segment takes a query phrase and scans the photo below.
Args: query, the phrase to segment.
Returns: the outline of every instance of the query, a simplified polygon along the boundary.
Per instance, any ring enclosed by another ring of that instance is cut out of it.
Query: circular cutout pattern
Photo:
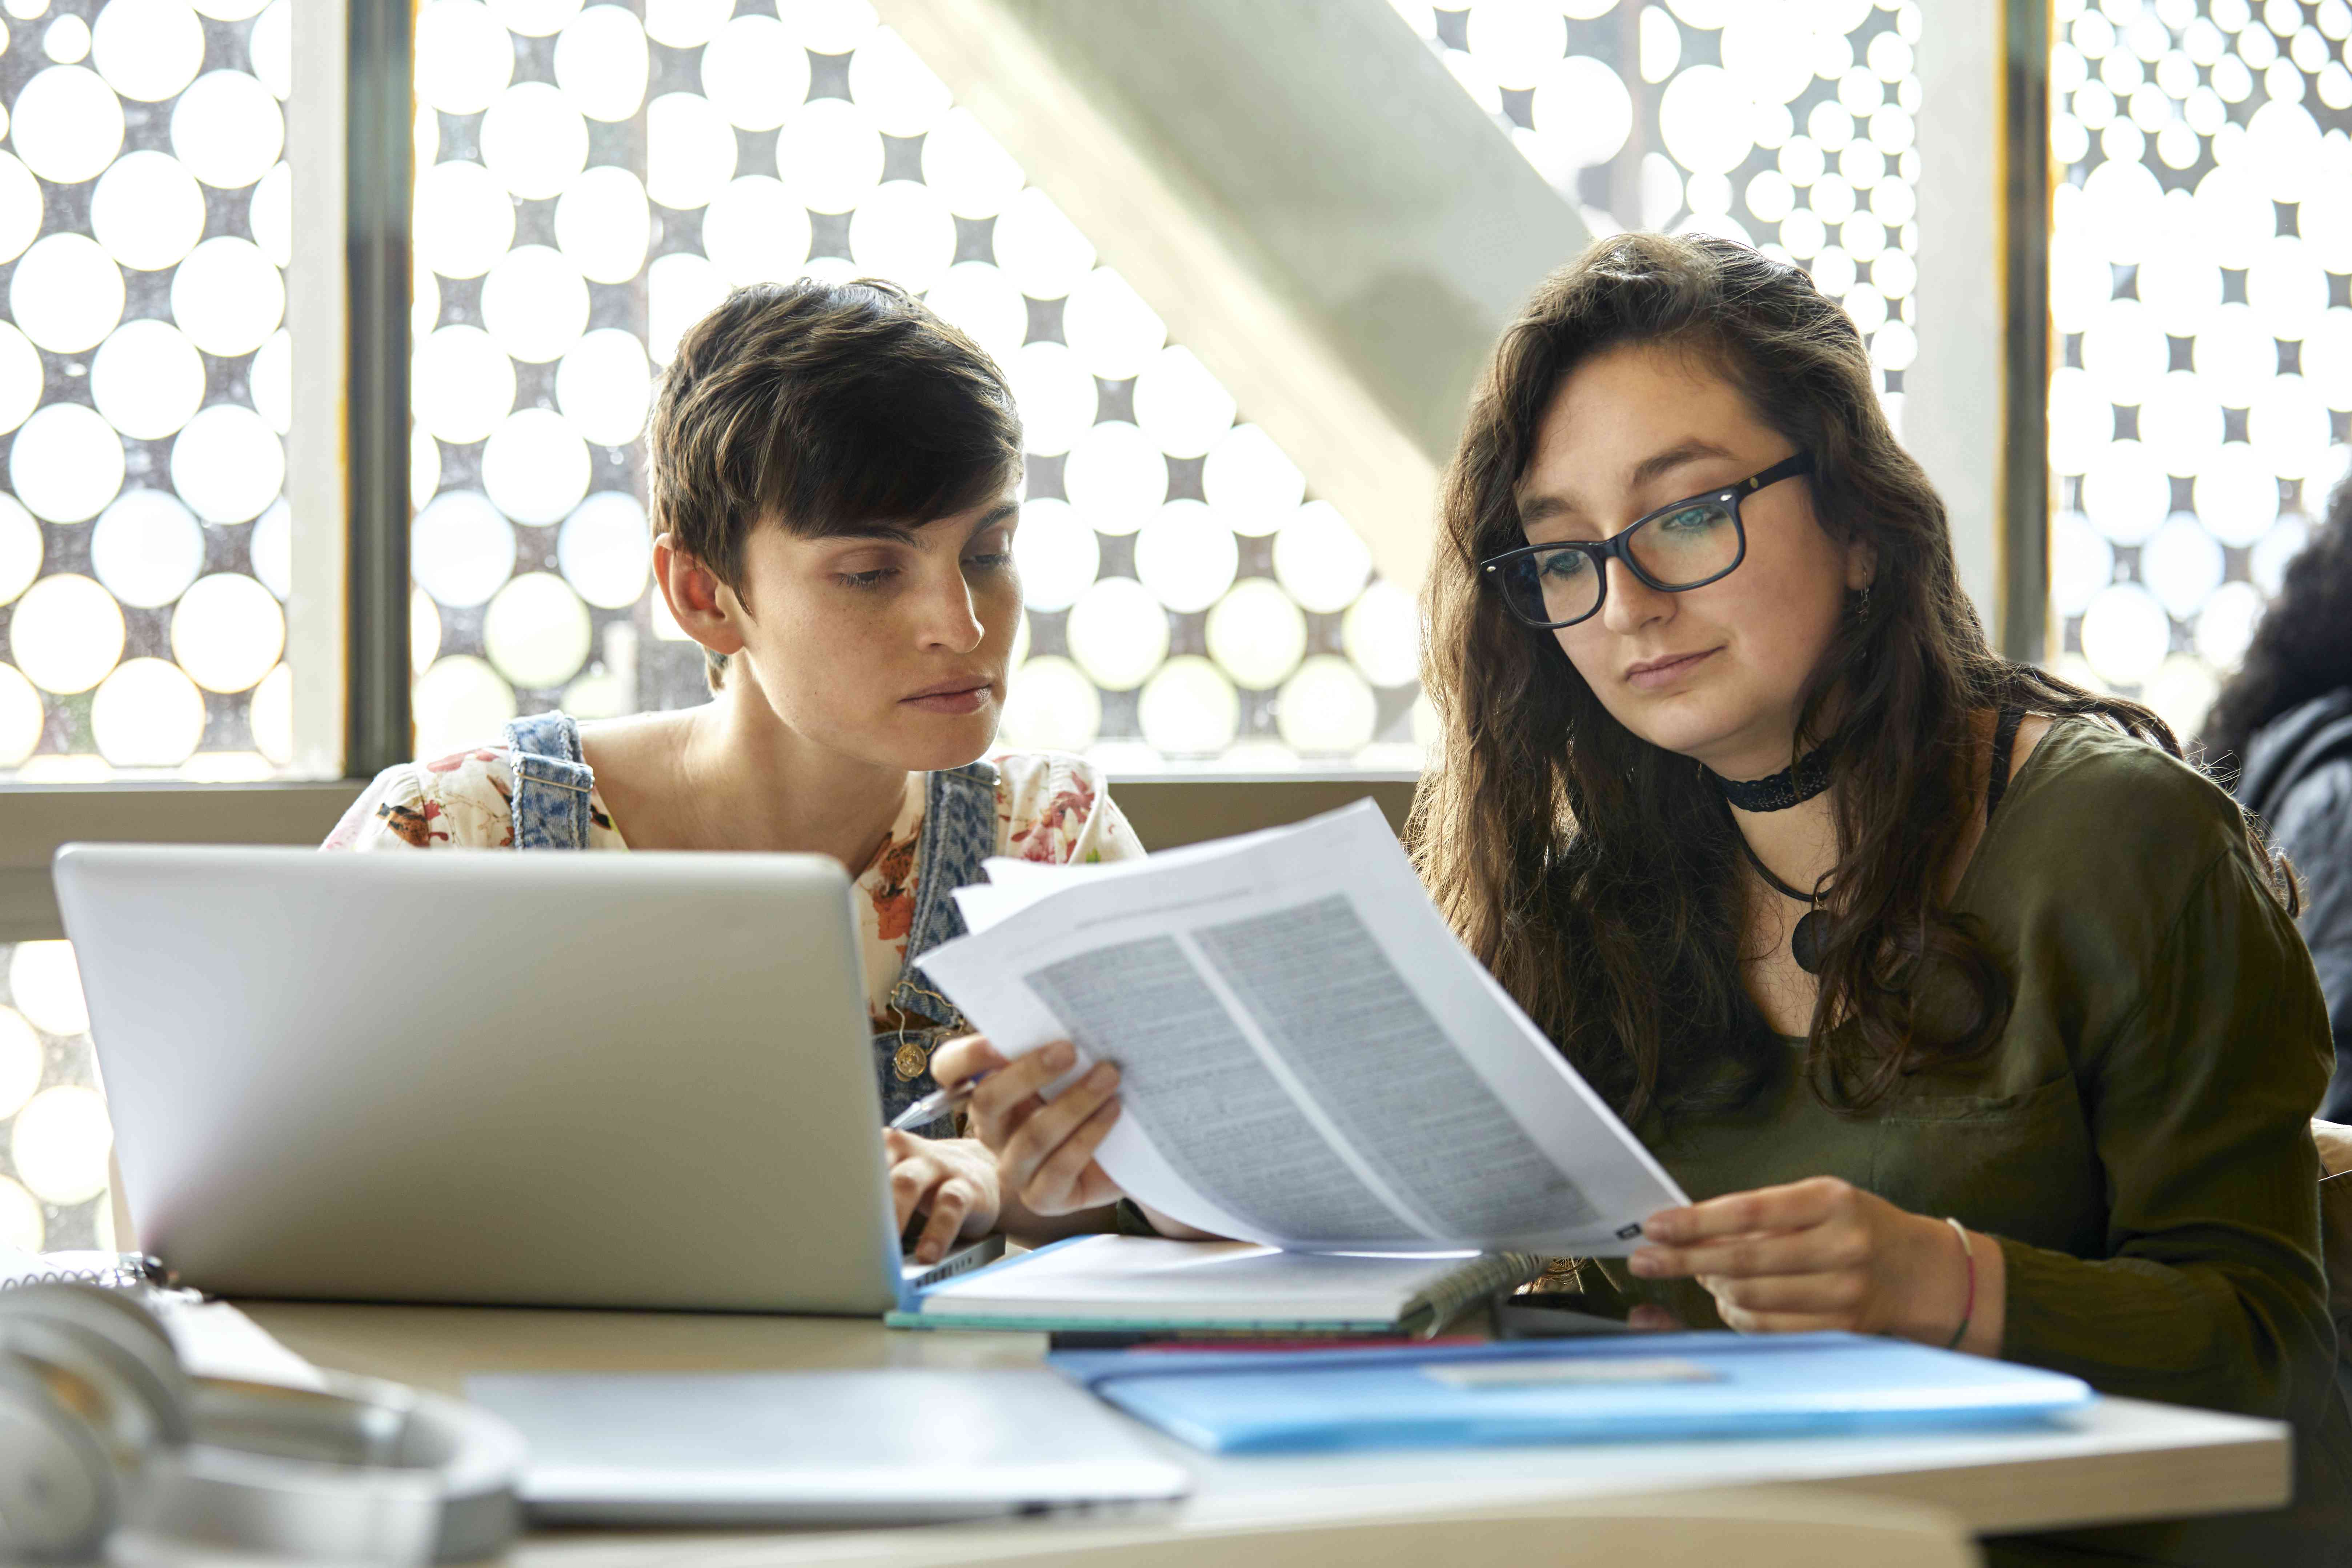
[[[284,319],[285,291],[281,273],[252,241],[221,236],[198,244],[173,274],[171,296],[173,318],[199,349],[225,359],[253,353],[278,328]]]
[[[188,761],[203,740],[206,718],[204,698],[187,674],[166,660],[135,658],[121,664],[95,690],[90,709],[90,731],[100,755],[116,767],[175,767]]]
[[[747,14],[726,22],[703,49],[699,62],[703,95],[730,124],[745,131],[762,132],[777,130],[802,104],[811,85],[807,52],[782,22],[772,17]]]
[[[645,27],[628,8],[604,3],[585,7],[562,28],[553,55],[556,83],[572,104],[586,117],[609,123],[632,119],[643,100],[651,68]]]
[[[1035,611],[1057,611],[1068,608],[1095,580],[1099,569],[1099,544],[1095,529],[1089,527],[1070,504],[1051,498],[1026,501],[1013,544],[1026,605]]]
[[[1170,637],[1166,614],[1147,588],[1133,578],[1107,576],[1089,585],[1069,610],[1065,630],[1072,657],[1096,685],[1106,690],[1129,690],[1140,685],[1166,657]]]
[[[419,100],[443,112],[457,116],[478,114],[488,109],[511,79],[514,47],[505,26],[478,0],[432,0],[416,16],[414,37],[415,90]]]
[[[93,189],[90,210],[91,233],[121,266],[156,272],[179,264],[201,240],[205,218],[205,198],[195,177],[178,161],[162,153],[142,150],[125,155],[101,174]]]
[[[173,152],[197,179],[218,189],[242,189],[251,185],[275,166],[284,148],[284,117],[278,102],[257,79],[240,71],[215,70],[199,77],[178,98],[170,121]]]
[[[56,402],[38,409],[18,428],[10,451],[10,487],[18,500],[37,516],[52,522],[77,523],[94,518],[120,490],[126,467],[121,437],[90,406]]]
[[[240,523],[253,520],[281,493],[285,474],[284,443],[256,411],[236,405],[219,404],[198,412],[174,439],[171,459],[172,488],[198,517],[214,523]]]
[[[586,446],[563,416],[547,409],[516,410],[488,439],[481,458],[482,482],[490,500],[509,519],[525,524],[546,525],[561,521],[580,504],[590,481],[590,459]]]
[[[32,173],[55,184],[74,184],[95,178],[113,162],[124,141],[125,122],[119,97],[96,72],[81,66],[57,66],[37,72],[16,94],[8,132],[16,154]]]
[[[439,328],[423,342],[411,375],[416,421],[438,438],[458,446],[486,439],[514,406],[516,383],[512,361],[496,341],[479,328],[460,325]]]
[[[182,0],[109,0],[97,17],[92,38],[93,63],[107,83],[121,97],[145,102],[165,102],[185,89],[202,68],[205,50],[204,28],[194,11]]]
[[[90,394],[98,410],[116,430],[138,439],[160,439],[178,433],[199,410],[205,388],[205,371],[199,352],[186,335],[167,322],[142,319],[122,324],[100,345],[89,367]]]
[[[703,250],[725,281],[738,286],[758,281],[784,279],[796,276],[808,255],[812,232],[807,210],[776,178],[758,175],[734,179],[710,199],[703,222]]]
[[[200,578],[180,597],[172,617],[171,642],[174,659],[198,685],[215,692],[231,693],[250,689],[277,664],[285,646],[284,615],[276,598],[252,576],[223,573]]]
[[[556,374],[557,405],[578,433],[593,444],[624,447],[637,437],[649,405],[652,374],[644,347],[632,333],[616,328],[589,331],[563,357]]]
[[[543,572],[516,576],[492,597],[484,618],[483,645],[495,668],[519,689],[552,689],[571,679],[585,662],[592,642],[592,624],[585,605],[562,578]]]
[[[439,658],[418,678],[412,691],[419,755],[433,758],[490,742],[518,712],[513,690],[485,659],[461,655]]]
[[[735,175],[737,151],[733,130],[709,100],[692,93],[668,93],[654,99],[646,110],[646,190],[654,201],[675,210],[690,210],[705,206]]]
[[[644,595],[647,584],[651,547],[647,518],[642,506],[626,491],[604,491],[589,497],[565,520],[558,542],[558,563],[564,578],[587,604],[609,609],[628,609]]]
[[[126,289],[120,268],[93,239],[77,233],[53,233],[36,241],[18,261],[9,285],[10,317],[34,344],[59,354],[79,354],[97,346],[121,319]]]
[[[417,584],[443,606],[464,607],[485,604],[513,574],[516,543],[511,525],[481,492],[466,490],[444,493],[419,512],[412,526],[412,569]]]
[[[105,510],[94,526],[89,543],[91,566],[99,580],[121,603],[152,608],[172,603],[188,588],[202,569],[205,550],[203,530],[186,506],[167,492],[143,488],[126,492]]]
[[[120,607],[98,583],[80,574],[62,574],[42,578],[16,600],[10,627],[11,647],[18,668],[34,684],[55,694],[68,695],[92,689],[115,667],[122,651],[126,633]],[[16,991],[18,1006],[26,1007],[23,990]]]
[[[849,213],[882,182],[887,154],[879,132],[865,111],[847,100],[826,98],[803,104],[783,124],[778,138],[775,164],[795,198],[810,210],[825,213]]]
[[[1297,605],[1274,581],[1255,576],[1237,583],[1209,613],[1203,628],[1210,655],[1239,685],[1255,689],[1272,689],[1286,679],[1304,657],[1309,635],[1304,616]]]
[[[633,173],[614,166],[602,164],[586,170],[558,199],[553,221],[557,246],[588,280],[615,284],[630,282],[643,268],[649,238],[650,211],[643,184]],[[707,242],[711,214],[706,214],[705,233]]]
[[[417,177],[415,216],[416,258],[436,274],[454,279],[480,277],[507,251],[513,239],[515,219],[511,197],[499,180],[479,163],[454,159],[428,165]]]
[[[582,113],[554,84],[524,81],[509,87],[484,114],[478,138],[483,163],[514,196],[524,199],[550,199],[560,195],[586,167],[589,146],[587,129]]]
[[[1106,420],[1087,426],[1070,449],[1064,467],[1064,491],[1072,509],[1094,531],[1113,536],[1133,534],[1158,514],[1167,496],[1169,479],[1167,461],[1154,442],[1137,426],[1122,420]]]
[[[577,268],[560,252],[545,246],[527,245],[515,247],[489,269],[481,289],[481,314],[488,331],[510,357],[525,363],[548,363],[558,359],[577,342],[586,329],[591,303],[586,285]]]

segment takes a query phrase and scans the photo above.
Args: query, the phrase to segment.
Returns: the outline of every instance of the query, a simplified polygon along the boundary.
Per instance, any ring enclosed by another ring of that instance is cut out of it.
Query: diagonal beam
[[[1390,7],[1374,0],[1202,0],[1105,6],[1097,0],[878,0],[878,9],[1202,361],[1363,535],[1383,576],[1412,592],[1423,575],[1437,472],[1451,455],[1464,405],[1492,340],[1534,283],[1589,240],[1577,212],[1539,177]]]

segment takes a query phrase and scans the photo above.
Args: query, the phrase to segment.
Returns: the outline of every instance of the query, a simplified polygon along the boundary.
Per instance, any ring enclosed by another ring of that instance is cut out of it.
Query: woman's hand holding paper
[[[1731,1194],[1654,1215],[1645,1224],[1646,1243],[1628,1260],[1632,1273],[1648,1279],[1694,1278],[1711,1293],[1727,1325],[1748,1333],[1832,1330],[1895,1335],[1941,1346],[1966,1322],[1957,1349],[1995,1355],[2000,1346],[2004,1282],[2000,1247],[1988,1237],[1969,1234],[1969,1254],[1948,1222],[1913,1214],[1836,1178],[1820,1178]]]
[[[956,1084],[987,1074],[973,1089],[967,1110],[973,1136],[996,1154],[1000,1180],[1030,1213],[1042,1216],[1057,1215],[1111,1204],[1123,1194],[1095,1160],[1096,1151],[1118,1117],[1118,1069],[1111,1063],[1097,1064],[1048,1102],[1042,1091],[1076,1064],[1075,1047],[1057,1041],[1009,1061],[983,1037],[972,1036],[947,1043],[934,1058],[934,1076],[943,1084]]]

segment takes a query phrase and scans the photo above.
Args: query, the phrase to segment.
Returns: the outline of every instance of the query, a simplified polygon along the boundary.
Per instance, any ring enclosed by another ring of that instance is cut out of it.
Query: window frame
[[[62,936],[48,868],[58,845],[77,839],[258,844],[317,843],[376,772],[410,757],[409,367],[413,184],[413,7],[352,1],[297,6],[288,154],[297,162],[294,266],[289,270],[289,320],[296,357],[296,436],[289,441],[289,500],[305,524],[295,584],[310,608],[297,647],[298,712],[311,716],[297,753],[341,768],[341,777],[222,785],[150,781],[68,785],[0,784],[0,943]],[[1947,173],[1942,201],[1966,203],[1952,226],[1962,250],[1987,237],[2001,254],[1998,334],[1958,309],[1957,289],[1981,273],[1957,257],[1942,331],[1922,330],[1923,346],[1963,357],[1935,401],[1967,409],[1997,394],[1999,416],[1970,419],[1930,470],[1999,474],[1982,511],[1958,519],[1962,556],[1989,580],[1990,621],[2003,653],[2017,659],[2042,656],[2047,626],[2046,394],[2050,359],[2046,265],[2050,216],[2047,74],[2053,25],[2050,0],[2004,0],[1983,49],[1922,51],[1950,62],[1923,85],[1948,96],[1991,87],[1998,171],[1990,182]],[[1118,779],[1118,800],[1147,843],[1172,845],[1286,821],[1369,795],[1401,826],[1416,776],[1409,773],[1305,772],[1262,775],[1166,774]],[[1954,35],[1986,25],[1975,0],[1921,0],[1928,28]]]

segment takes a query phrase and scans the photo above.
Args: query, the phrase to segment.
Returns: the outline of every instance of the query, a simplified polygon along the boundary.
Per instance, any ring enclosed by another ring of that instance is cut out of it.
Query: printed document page
[[[1686,1201],[1678,1187],[1447,929],[1377,809],[1366,802],[1295,826],[1110,867],[1008,870],[1003,883],[958,893],[972,933],[926,953],[920,966],[1008,1056],[1068,1037],[1085,1067],[1107,1059],[1121,1066],[1123,1113],[1099,1151],[1104,1169],[1139,1202],[1204,1231],[1296,1250],[1423,1252],[1459,1248],[1618,1257],[1633,1249],[1646,1215]]]

